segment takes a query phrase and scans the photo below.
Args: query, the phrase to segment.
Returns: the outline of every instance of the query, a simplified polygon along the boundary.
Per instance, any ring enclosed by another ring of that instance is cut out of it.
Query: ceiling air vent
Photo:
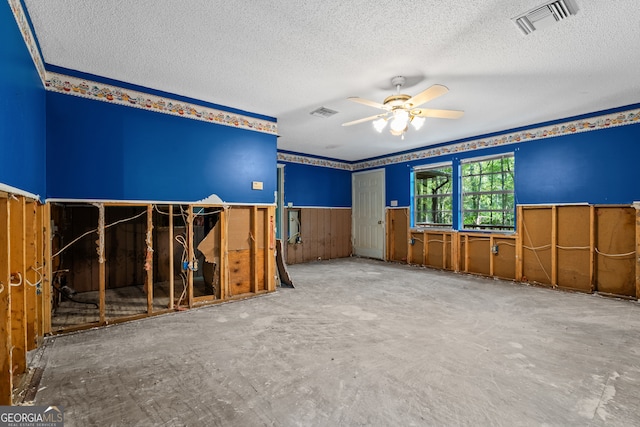
[[[576,14],[577,9],[571,0],[557,0],[537,7],[513,19],[520,30],[526,35],[534,31],[550,25]]]
[[[328,118],[338,113],[337,111],[329,109],[325,107],[320,107],[315,110],[309,113],[312,115],[318,117],[324,118]]]

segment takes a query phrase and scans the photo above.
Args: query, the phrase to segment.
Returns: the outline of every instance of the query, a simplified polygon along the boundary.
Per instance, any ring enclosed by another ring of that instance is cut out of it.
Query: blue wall
[[[4,0],[0,5],[0,156],[1,161],[0,172],[0,182],[30,193],[37,194],[44,198],[45,190],[45,129],[46,125],[45,102],[45,91],[37,71],[25,44],[8,3]]]
[[[215,194],[228,203],[273,203],[276,186],[276,136],[237,128],[193,120],[51,92],[47,92],[47,198],[172,201],[196,201]],[[263,181],[263,190],[252,190],[251,181]]]
[[[285,162],[279,162],[285,165],[284,170],[284,189],[285,205],[290,202],[297,206],[303,207],[307,206],[320,207],[351,207],[351,172],[345,170]]]

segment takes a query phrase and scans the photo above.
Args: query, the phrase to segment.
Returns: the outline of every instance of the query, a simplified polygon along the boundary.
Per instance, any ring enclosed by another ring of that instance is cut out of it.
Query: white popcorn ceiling
[[[280,149],[345,160],[357,160],[640,102],[640,9],[636,0],[576,0],[578,14],[524,37],[511,19],[543,3],[538,0],[460,0],[448,2],[437,0],[323,0],[231,1],[197,0],[26,0],[27,12],[33,24],[46,63],[277,118]],[[413,95],[436,83],[448,86],[450,92],[424,106],[428,108],[457,109],[466,111],[460,120],[428,119],[421,131],[409,130],[404,141],[387,133],[376,134],[370,122],[343,128],[341,123],[377,114],[379,110],[345,100],[352,95],[380,102],[394,91],[389,80],[397,74],[408,77],[404,93]],[[321,106],[340,112],[329,119],[312,116],[308,113]]]

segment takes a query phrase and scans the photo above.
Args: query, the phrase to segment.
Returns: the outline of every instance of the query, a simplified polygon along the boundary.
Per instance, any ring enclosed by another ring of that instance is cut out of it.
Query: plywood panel
[[[422,232],[412,232],[411,236],[413,243],[410,253],[411,258],[409,259],[409,263],[416,265],[424,265],[424,261],[423,252],[425,243],[423,237],[424,237]]]
[[[9,286],[10,278],[10,248],[9,235],[10,231],[9,214],[9,206],[8,199],[0,196],[0,406],[10,406],[12,403],[12,397],[13,377],[11,373],[11,349],[12,345],[11,322],[11,301],[10,297],[11,291]]]
[[[551,262],[552,208],[523,208],[522,219],[522,230],[517,231],[522,235],[523,249],[523,280],[535,282],[543,284],[551,284]]]
[[[494,255],[491,254],[490,242],[490,238],[483,238],[474,236],[470,236],[467,243],[469,247],[468,248],[469,260],[468,271],[474,273],[486,275],[490,275],[490,257]]]
[[[389,254],[391,260],[405,262],[407,261],[408,247],[408,209],[403,208],[401,209],[389,209],[389,218],[387,226],[390,228],[389,233],[390,241],[386,244],[392,247]]]
[[[228,250],[246,250],[250,248],[250,219],[251,207],[237,207],[235,206],[227,211],[228,219]]]
[[[596,242],[597,253],[596,258],[596,285],[599,292],[636,297],[635,280],[635,245],[635,209],[631,207],[596,207],[596,214],[597,225]]]
[[[443,238],[442,233],[438,233],[428,232],[426,235],[427,252],[426,263],[428,266],[441,269],[446,261],[443,257],[443,250],[446,250],[446,242]]]
[[[494,265],[494,276],[506,279],[515,279],[515,254],[516,250],[514,238],[506,238],[494,237],[494,244],[498,246],[498,254],[492,254]]]
[[[303,261],[307,262],[318,259],[318,214],[317,209],[301,209],[301,231],[303,251]]]
[[[231,250],[228,252],[229,262],[229,287],[230,297],[252,292],[251,287],[250,250]],[[259,282],[258,289],[264,289],[264,254],[261,250],[257,255],[257,263],[259,270],[258,276],[263,278]]]
[[[557,206],[557,283],[558,287],[587,292],[591,292],[590,273],[590,206]]]

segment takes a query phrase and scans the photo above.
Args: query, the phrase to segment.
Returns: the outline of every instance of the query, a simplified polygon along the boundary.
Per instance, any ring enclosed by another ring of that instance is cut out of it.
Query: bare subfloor
[[[493,280],[360,259],[347,259],[289,266],[296,287],[260,297],[47,339],[39,364],[45,369],[34,404],[64,406],[66,426],[157,426],[164,425],[215,426],[334,426],[489,425],[493,426],[546,425],[561,426],[640,425],[640,307],[638,303],[562,292]]]

